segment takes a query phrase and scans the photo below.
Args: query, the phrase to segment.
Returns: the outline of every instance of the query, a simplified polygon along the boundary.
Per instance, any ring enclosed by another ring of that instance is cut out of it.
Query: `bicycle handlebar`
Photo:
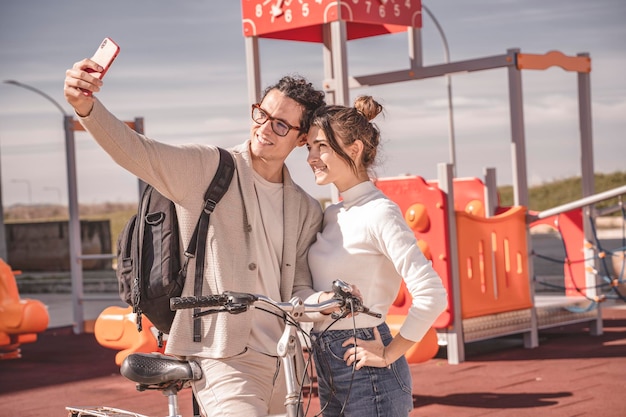
[[[350,314],[363,313],[378,318],[383,316],[379,313],[373,312],[363,305],[360,299],[352,294],[350,285],[340,280],[334,280],[333,285],[334,298],[321,303],[311,304],[304,304],[300,298],[293,299],[289,302],[278,302],[259,294],[226,291],[222,294],[201,296],[174,297],[170,299],[170,310],[198,308],[211,308],[202,312],[194,313],[195,317],[218,312],[227,312],[231,314],[238,314],[246,311],[257,303],[266,303],[288,313],[298,315],[305,313],[319,312],[331,309],[339,308],[330,315],[335,319],[344,317]]]

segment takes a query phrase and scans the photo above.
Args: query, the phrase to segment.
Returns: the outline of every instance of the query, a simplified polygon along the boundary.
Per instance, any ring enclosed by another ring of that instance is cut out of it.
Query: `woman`
[[[404,354],[412,345],[420,340],[446,306],[446,293],[440,278],[418,247],[415,236],[406,223],[397,205],[382,194],[370,180],[368,171],[375,161],[380,139],[379,129],[369,121],[382,112],[382,106],[370,96],[357,98],[355,107],[327,106],[317,112],[307,141],[308,159],[318,185],[335,184],[342,201],[327,208],[324,214],[323,229],[309,250],[308,258],[315,289],[329,289],[333,280],[339,278],[357,287],[367,307],[384,315],[381,319],[362,314],[336,321],[331,317],[315,324],[312,334],[316,344],[314,351],[321,404],[324,416],[392,417],[407,416],[413,407],[411,374]],[[389,308],[397,296],[403,279],[414,300],[399,333],[393,338],[384,320]]]

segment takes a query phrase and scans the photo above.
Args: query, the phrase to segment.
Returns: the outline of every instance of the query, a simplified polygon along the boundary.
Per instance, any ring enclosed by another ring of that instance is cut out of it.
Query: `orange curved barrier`
[[[31,343],[37,341],[37,334],[47,329],[49,321],[49,316],[47,308],[40,300],[21,299],[18,290],[14,272],[4,260],[0,259],[0,359],[11,359],[21,357],[19,346],[25,343]]]
[[[474,216],[465,212],[456,211],[460,287],[461,291],[462,319],[528,308],[532,307],[528,267],[528,255],[525,207],[518,206],[490,218]]]
[[[120,366],[125,358],[131,353],[140,352],[148,353],[155,352],[163,353],[167,342],[164,340],[163,347],[158,348],[157,330],[146,316],[142,316],[142,331],[138,332],[136,326],[136,316],[132,311],[132,307],[125,307],[111,306],[104,309],[97,318],[94,327],[94,332],[96,339],[100,345],[112,349],[119,350],[115,357],[116,364]]]
[[[449,261],[454,250],[458,255],[461,305],[461,318],[468,318],[528,308],[532,308],[532,297],[529,278],[526,215],[526,207],[499,208],[496,215],[486,219],[484,198],[486,186],[479,178],[457,178],[453,180],[455,213],[457,225],[457,248],[450,248],[447,237],[449,228],[446,213],[446,197],[436,181],[427,181],[417,175],[376,180],[377,187],[400,207],[408,224],[412,229],[424,254],[432,260],[434,269],[438,272],[448,292],[448,308],[436,321],[432,327],[439,329],[451,325],[453,314],[452,307],[451,274]],[[388,315],[405,315],[411,302],[411,297],[403,283]]]

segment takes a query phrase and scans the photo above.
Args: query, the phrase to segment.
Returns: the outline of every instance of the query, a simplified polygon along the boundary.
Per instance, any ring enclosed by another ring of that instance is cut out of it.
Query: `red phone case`
[[[103,67],[103,70],[99,73],[90,69],[86,69],[86,71],[93,74],[97,78],[102,79],[119,53],[120,49],[118,45],[110,38],[105,38],[101,43],[91,59]],[[83,89],[80,89],[87,95],[91,95],[91,91]]]
[[[102,42],[99,47],[96,51],[91,59],[100,65],[104,68],[96,77],[102,79],[119,53],[120,49],[118,45],[110,38],[105,38]],[[94,72],[93,70],[88,72]]]

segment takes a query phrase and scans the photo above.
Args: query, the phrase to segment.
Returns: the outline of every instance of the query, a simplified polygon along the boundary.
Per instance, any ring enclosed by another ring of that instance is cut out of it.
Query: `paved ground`
[[[602,417],[626,417],[626,303],[619,301],[603,309],[604,335],[595,337],[589,335],[589,329],[582,324],[558,327],[540,332],[540,347],[530,350],[522,348],[521,336],[512,336],[466,344],[466,361],[458,365],[448,365],[444,347],[435,358],[423,364],[412,365],[414,409],[410,416],[501,417],[577,416]],[[164,416],[167,411],[165,398],[157,392],[136,392],[134,384],[121,376],[114,361],[115,351],[100,346],[91,333],[76,335],[72,330],[74,320],[70,293],[38,294],[23,293],[20,297],[38,299],[47,304],[50,317],[49,329],[41,335],[36,343],[22,345],[22,359],[0,361],[0,417],[18,415],[22,417],[66,416],[65,405],[108,405],[152,416]],[[109,305],[125,306],[113,291],[104,294],[88,293],[83,305],[85,328],[89,331],[101,311]],[[536,243],[538,249],[556,259],[563,256],[550,236],[542,236]],[[190,390],[180,393],[182,416],[191,416]],[[561,273],[558,267],[540,264],[539,270],[547,277]],[[319,402],[313,394],[309,416],[317,415]],[[621,248],[622,239],[611,241]]]
[[[436,358],[422,364],[412,365],[414,409],[410,416],[436,416],[475,417],[482,416],[511,417],[563,416],[624,417],[626,412],[626,304],[604,309],[604,335],[591,337],[585,325],[571,325],[540,332],[540,347],[530,350],[522,348],[521,336],[514,336],[466,344],[466,361],[458,365],[448,365],[443,348]],[[131,410],[152,416],[166,415],[166,399],[157,392],[137,392],[133,384],[123,378],[114,362],[115,351],[101,347],[90,333],[75,335],[67,318],[69,304],[66,298],[56,295],[48,299],[52,321],[63,324],[40,334],[38,342],[21,346],[23,358],[0,362],[0,415],[30,417],[66,415],[64,407],[68,405],[107,405]],[[190,391],[181,392],[181,411],[184,416],[190,416]],[[101,303],[107,306],[110,302],[87,302],[86,317],[96,317]],[[312,417],[319,409],[317,398],[312,396]]]

